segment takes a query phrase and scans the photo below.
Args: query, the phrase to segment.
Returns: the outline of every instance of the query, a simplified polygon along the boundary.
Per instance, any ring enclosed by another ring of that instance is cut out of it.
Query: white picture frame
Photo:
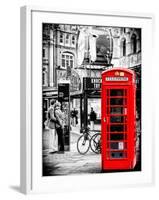
[[[31,193],[59,192],[64,191],[76,191],[93,189],[97,188],[104,189],[111,187],[151,185],[154,183],[154,134],[153,117],[152,113],[153,109],[153,101],[152,96],[153,92],[152,87],[154,73],[152,65],[152,50],[153,36],[152,32],[153,28],[153,16],[150,14],[122,13],[101,11],[84,11],[79,10],[69,11],[29,6],[21,7],[21,192],[26,194]],[[69,176],[64,176],[42,177],[42,163],[41,159],[42,157],[41,148],[42,144],[41,133],[41,86],[41,63],[41,22],[57,23],[78,24],[111,26],[136,27],[142,28],[142,80],[142,131],[143,135],[142,144],[142,170],[139,172],[98,174],[94,175]]]

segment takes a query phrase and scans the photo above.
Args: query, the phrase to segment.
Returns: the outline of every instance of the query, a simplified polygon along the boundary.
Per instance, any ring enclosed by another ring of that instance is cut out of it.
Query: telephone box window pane
[[[124,138],[124,134],[123,133],[121,134],[110,134],[110,140],[123,140]]]
[[[124,125],[111,125],[110,127],[110,131],[113,132],[123,132],[124,130]]]
[[[110,122],[113,123],[124,123],[124,117],[122,116],[111,116],[110,118]]]
[[[123,98],[111,98],[110,100],[110,104],[113,105],[123,105],[124,103]]]
[[[124,96],[124,90],[122,89],[111,89],[110,92],[110,96]]]
[[[110,157],[113,158],[125,158],[126,156],[127,155],[123,152],[110,152]]]
[[[118,149],[118,142],[112,142],[114,143],[110,143],[110,148],[113,149]]]
[[[111,108],[110,110],[110,114],[124,114],[124,109],[121,107],[117,107],[119,108]]]
[[[114,142],[110,143],[110,148],[116,150],[124,150],[125,146],[124,148],[124,142]]]

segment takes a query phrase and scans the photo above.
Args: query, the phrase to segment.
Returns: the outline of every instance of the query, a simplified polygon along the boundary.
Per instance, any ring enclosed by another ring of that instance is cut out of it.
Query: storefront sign
[[[83,80],[83,89],[86,90],[101,90],[101,78],[94,78],[88,77],[84,77]]]

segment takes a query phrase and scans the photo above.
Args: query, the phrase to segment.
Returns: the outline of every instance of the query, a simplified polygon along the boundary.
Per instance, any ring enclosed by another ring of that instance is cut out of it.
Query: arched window
[[[126,56],[126,39],[124,37],[121,41],[121,56]]]
[[[137,39],[135,34],[133,34],[131,38],[131,53],[135,54],[137,51]]]
[[[75,68],[74,67],[74,55],[70,53],[63,53],[62,56],[62,68],[67,69],[67,67]]]

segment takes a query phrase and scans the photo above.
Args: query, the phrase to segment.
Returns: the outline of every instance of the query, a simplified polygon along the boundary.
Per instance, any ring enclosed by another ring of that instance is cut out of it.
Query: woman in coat
[[[52,153],[57,152],[58,150],[58,138],[55,127],[56,121],[57,121],[55,115],[55,104],[56,100],[53,99],[50,104],[50,106],[48,110],[48,120],[49,136],[49,152]]]

